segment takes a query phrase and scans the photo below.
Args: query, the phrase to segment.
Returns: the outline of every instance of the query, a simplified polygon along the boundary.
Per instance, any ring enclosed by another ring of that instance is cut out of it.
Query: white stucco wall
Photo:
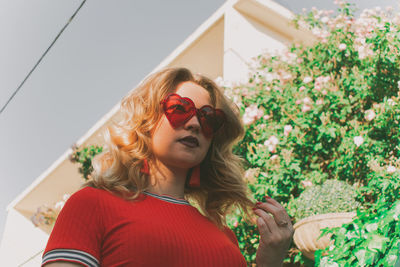
[[[225,15],[224,50],[224,79],[230,81],[242,81],[247,79],[248,69],[248,65],[252,57],[255,57],[261,54],[267,50],[273,51],[282,49],[289,40],[282,35],[265,26],[256,20],[238,11],[234,8],[230,8]]]
[[[1,266],[40,266],[40,262],[36,261],[41,259],[42,253],[48,239],[48,235],[40,229],[34,226],[32,222],[27,219],[16,210],[11,208],[8,212],[4,234],[0,247],[0,254]]]

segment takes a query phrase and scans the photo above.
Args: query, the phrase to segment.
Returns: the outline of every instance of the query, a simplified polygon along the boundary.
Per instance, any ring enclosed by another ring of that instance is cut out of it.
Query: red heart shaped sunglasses
[[[177,94],[173,93],[170,94],[161,102],[164,112],[172,127],[175,128],[182,126],[194,116],[196,115],[198,119],[201,126],[202,131],[205,137],[209,138],[222,126],[225,120],[225,115],[223,111],[219,109],[214,109],[211,105],[206,105],[197,110],[194,103],[190,98],[184,97],[183,98]]]

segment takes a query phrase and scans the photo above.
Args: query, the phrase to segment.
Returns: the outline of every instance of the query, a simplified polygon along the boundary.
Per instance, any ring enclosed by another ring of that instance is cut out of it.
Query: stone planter
[[[294,225],[295,232],[294,233],[294,241],[296,245],[304,255],[310,259],[314,260],[314,252],[319,249],[324,249],[334,241],[330,241],[330,235],[326,235],[318,239],[321,233],[321,229],[328,227],[331,228],[338,227],[345,223],[349,223],[356,214],[355,212],[348,212],[344,213],[331,213],[316,215],[302,219]]]

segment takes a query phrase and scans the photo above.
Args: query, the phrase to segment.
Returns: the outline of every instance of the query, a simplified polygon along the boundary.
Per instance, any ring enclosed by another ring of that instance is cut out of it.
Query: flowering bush
[[[38,208],[36,212],[31,216],[31,220],[32,222],[36,227],[41,226],[52,226],[55,222],[58,215],[65,203],[70,196],[68,193],[63,196],[63,200],[59,201],[52,206],[44,205]]]
[[[80,164],[79,171],[82,175],[82,179],[88,180],[93,169],[92,164],[92,160],[94,156],[102,152],[103,148],[99,146],[90,146],[79,149],[75,144],[72,148],[73,152],[70,157],[71,162]],[[54,206],[44,205],[40,206],[37,210],[31,217],[32,223],[36,226],[53,226],[56,220],[59,213],[64,205],[66,201],[69,197],[69,194],[65,194],[62,200],[53,205]]]
[[[313,9],[308,14],[297,16],[295,25],[310,29],[317,40],[314,45],[308,47],[297,44],[278,54],[264,54],[257,57],[247,83],[226,88],[226,95],[232,98],[241,110],[246,128],[245,136],[234,151],[246,159],[247,167],[245,178],[256,199],[261,199],[266,194],[285,204],[291,216],[296,212],[286,205],[290,200],[298,197],[307,186],[320,184],[329,179],[343,180],[357,189],[357,198],[362,204],[353,223],[338,229],[335,233],[336,243],[324,252],[320,251],[317,265],[323,262],[336,266],[376,266],[380,263],[390,263],[397,258],[400,234],[396,207],[393,203],[400,198],[400,179],[399,175],[400,161],[400,98],[399,94],[400,78],[400,42],[399,15],[392,15],[390,9],[384,10],[379,9],[365,10],[356,18],[350,5],[337,0],[338,12]],[[240,247],[248,262],[253,264],[258,243],[256,229],[243,221],[240,214],[231,217],[229,222],[238,237]],[[297,249],[293,246],[286,261],[307,264]],[[382,224],[382,220],[391,227],[374,227]],[[349,255],[353,251],[357,251],[356,255]]]

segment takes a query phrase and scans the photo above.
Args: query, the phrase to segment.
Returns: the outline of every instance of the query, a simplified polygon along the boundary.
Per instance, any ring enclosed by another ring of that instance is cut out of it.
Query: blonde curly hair
[[[94,171],[91,180],[83,185],[102,189],[118,194],[126,199],[135,200],[141,193],[149,188],[150,180],[148,176],[140,171],[142,167],[144,159],[153,160],[151,148],[151,132],[157,125],[163,114],[160,103],[169,93],[173,93],[181,82],[191,81],[201,86],[209,92],[212,105],[216,108],[222,109],[226,116],[226,120],[222,128],[215,133],[209,149],[206,156],[200,165],[201,173],[201,186],[197,188],[188,187],[186,182],[184,193],[187,200],[194,202],[201,212],[222,229],[226,224],[226,215],[233,211],[233,208],[241,208],[249,219],[250,209],[254,205],[249,196],[248,189],[243,179],[244,172],[242,159],[232,152],[233,145],[244,137],[244,128],[237,107],[223,95],[223,90],[216,85],[214,81],[200,74],[193,74],[187,68],[166,68],[148,76],[138,86],[122,99],[120,106],[122,120],[108,127],[104,134],[105,140],[105,151],[93,159],[93,165]]]

